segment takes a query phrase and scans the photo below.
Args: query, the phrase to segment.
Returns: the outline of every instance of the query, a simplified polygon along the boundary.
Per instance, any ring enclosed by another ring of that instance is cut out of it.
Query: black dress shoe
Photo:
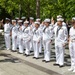
[[[59,64],[54,63],[53,65],[55,66],[59,66]]]
[[[42,62],[45,62],[45,60],[42,60]]]
[[[64,67],[64,65],[59,65],[60,68]]]
[[[33,51],[30,51],[31,54]]]
[[[42,55],[42,53],[38,53],[41,55]]]
[[[22,54],[25,56],[26,56],[26,54]]]
[[[12,50],[11,50],[11,52],[17,52]]]
[[[29,55],[25,54],[27,58]]]
[[[36,57],[33,57],[34,60]]]
[[[18,52],[18,54],[24,54],[19,52]]]
[[[51,62],[49,61],[45,61],[45,63]]]
[[[40,59],[38,57],[34,59]]]

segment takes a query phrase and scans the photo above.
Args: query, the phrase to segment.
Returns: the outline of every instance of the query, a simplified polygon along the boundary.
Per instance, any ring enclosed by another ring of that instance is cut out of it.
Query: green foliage
[[[74,15],[75,17],[75,0],[40,0],[40,16],[42,19],[47,18],[51,18],[52,17],[56,18],[57,15],[61,14],[65,19],[70,20]],[[19,5],[21,5],[21,16],[26,16],[27,17],[32,16],[36,18],[36,0],[0,0],[0,15],[2,13],[2,9],[5,9],[5,12],[9,14],[12,18],[14,18],[18,16],[19,16],[19,8],[20,10]]]

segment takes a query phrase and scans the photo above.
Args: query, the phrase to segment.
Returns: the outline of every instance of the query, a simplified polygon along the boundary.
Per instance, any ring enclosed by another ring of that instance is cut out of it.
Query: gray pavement
[[[43,58],[43,53],[41,56],[40,54],[40,59],[36,60],[37,59],[33,59],[33,53],[32,51],[31,56],[27,57],[22,54],[18,54],[17,52],[11,52],[11,50],[4,50],[5,47],[4,42],[3,36],[0,36],[0,42],[1,40],[0,45],[0,75],[75,75],[75,73],[69,72],[68,71],[69,67],[70,69],[70,60],[69,55],[69,51],[66,47],[65,54],[65,66],[62,68],[57,67],[59,66],[53,66],[53,65],[55,62],[54,46],[53,44],[52,46],[52,52],[51,61],[48,63],[42,62]]]

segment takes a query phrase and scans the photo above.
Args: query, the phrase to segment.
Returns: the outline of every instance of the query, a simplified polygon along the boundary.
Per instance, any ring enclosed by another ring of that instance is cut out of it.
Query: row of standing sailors
[[[34,57],[32,57],[38,59],[39,57],[39,55],[42,51],[42,45],[44,49],[44,58],[43,62],[46,61],[44,62],[49,62],[51,59],[51,46],[53,38],[55,39],[55,49],[56,59],[56,63],[53,65],[59,65],[59,67],[63,67],[64,65],[64,58],[65,46],[67,43],[68,38],[68,34],[66,26],[66,23],[63,22],[62,18],[59,19],[57,19],[57,23],[56,21],[55,25],[50,24],[50,19],[45,19],[44,22],[46,24],[40,24],[39,22],[35,22],[31,25],[30,26],[28,21],[26,21],[25,20],[24,25],[22,25],[22,21],[20,20],[18,23],[18,25],[16,25],[16,22],[13,22],[13,26],[14,25],[13,27],[10,23],[6,23],[4,26],[4,28],[5,36],[4,34],[5,38],[5,42],[7,50],[9,50],[11,48],[10,43],[11,39],[10,41],[10,32],[13,32],[11,33],[12,37],[12,51],[16,51],[18,46],[19,50],[19,53],[23,53],[23,51],[25,55],[28,56],[30,55],[30,51],[33,50],[34,52]],[[74,61],[75,62],[74,60],[72,65],[74,68],[73,68],[75,72],[75,65]],[[75,36],[73,36],[74,37],[75,39]],[[25,52],[24,50],[25,48]],[[73,55],[72,53],[71,55]],[[73,59],[75,59],[74,57]]]

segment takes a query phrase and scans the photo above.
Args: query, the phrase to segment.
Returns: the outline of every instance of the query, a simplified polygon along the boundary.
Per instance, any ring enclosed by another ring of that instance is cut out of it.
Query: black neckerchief
[[[28,29],[28,26],[24,28],[23,33],[26,29],[27,27]]]
[[[45,27],[43,31],[45,33],[46,28],[50,27],[48,26],[49,27]]]
[[[57,38],[58,37],[58,33],[61,28],[62,27],[58,27],[56,33]]]

